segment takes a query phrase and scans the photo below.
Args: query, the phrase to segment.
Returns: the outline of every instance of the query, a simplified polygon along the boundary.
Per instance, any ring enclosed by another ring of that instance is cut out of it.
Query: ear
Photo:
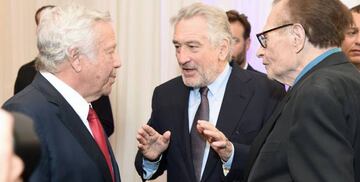
[[[294,24],[293,27],[292,31],[293,39],[293,46],[295,49],[296,53],[298,53],[303,49],[305,45],[306,37],[305,31],[301,24]]]
[[[68,59],[70,63],[70,64],[75,71],[76,73],[80,72],[82,68],[80,60],[80,54],[78,49],[76,48],[70,48],[68,52],[69,54]]]
[[[250,37],[245,40],[246,51],[248,51],[250,47],[251,41]]]
[[[224,39],[225,40],[222,40],[219,46],[220,50],[218,58],[221,60],[226,60],[226,57],[230,50],[230,43],[229,41]]]

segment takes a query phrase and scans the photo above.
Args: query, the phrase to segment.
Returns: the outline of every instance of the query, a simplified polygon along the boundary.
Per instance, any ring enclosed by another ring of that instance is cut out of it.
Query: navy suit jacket
[[[251,148],[248,165],[246,169],[244,181],[255,182],[284,182],[293,181],[316,182],[356,182],[360,181],[360,75],[358,71],[348,60],[342,52],[330,55],[326,58],[308,72],[290,89],[288,93],[276,109],[271,117],[255,140]]]
[[[226,88],[216,127],[233,143],[235,150],[233,161],[230,171],[225,178],[223,172],[222,163],[220,158],[215,151],[211,149],[207,161],[203,176],[201,181],[211,182],[230,181],[235,181],[241,179],[248,154],[249,147],[253,140],[273,111],[273,110],[285,93],[284,89],[279,83],[268,80],[266,76],[252,71],[243,70],[236,64],[234,65],[229,79]],[[152,113],[148,124],[161,134],[168,130],[171,131],[171,137],[168,149],[163,153],[159,168],[152,178],[153,179],[157,177],[167,170],[167,181],[172,182],[189,182],[196,181],[193,165],[191,160],[188,113],[188,105],[189,95],[191,88],[184,85],[181,77],[178,77],[155,88],[152,103]],[[142,153],[138,152],[135,162],[136,169],[140,176],[143,177],[142,158]]]
[[[83,123],[80,118],[62,96],[41,74],[37,74],[31,84],[23,90],[8,100],[3,106],[4,109],[11,111],[16,111],[24,114],[33,119],[36,133],[38,134],[41,145],[42,153],[39,165],[31,176],[30,181],[38,182],[53,181],[59,182],[70,181],[82,182],[94,181],[98,182],[102,181],[111,182],[112,178],[105,159],[101,151],[92,136]],[[118,167],[112,150],[108,141],[109,149],[111,156],[116,182],[120,182],[120,176]]]
[[[110,101],[108,96],[101,96],[98,100],[94,101],[91,103],[98,116],[107,135],[108,136],[109,136],[113,133],[114,129],[114,124],[112,111]],[[22,90],[32,82],[37,72],[35,66],[35,61],[37,60],[32,61],[21,66],[21,67],[18,72],[14,87],[14,94],[16,94]]]

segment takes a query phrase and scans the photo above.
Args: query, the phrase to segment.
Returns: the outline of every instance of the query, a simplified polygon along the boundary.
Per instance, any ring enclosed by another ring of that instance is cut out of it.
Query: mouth
[[[194,75],[196,73],[197,69],[195,68],[190,68],[182,67],[182,72],[185,77],[190,77]]]
[[[350,56],[360,56],[360,49],[351,49],[349,52]]]

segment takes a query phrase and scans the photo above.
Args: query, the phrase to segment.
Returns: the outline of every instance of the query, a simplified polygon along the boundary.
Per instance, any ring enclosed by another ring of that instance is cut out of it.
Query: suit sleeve
[[[354,157],[352,143],[349,139],[349,127],[347,121],[347,117],[344,113],[344,104],[347,104],[349,101],[344,100],[345,94],[341,88],[336,88],[336,85],[324,87],[318,85],[314,85],[306,90],[299,90],[300,93],[294,98],[296,104],[293,108],[295,114],[291,121],[289,136],[289,144],[287,148],[288,163],[290,172],[294,181],[325,181],[329,182],[342,181],[352,182],[354,179],[353,161]],[[343,95],[340,97],[337,95]]]
[[[157,121],[158,115],[159,113],[158,112],[157,105],[158,107],[157,101],[158,103],[158,94],[157,89],[155,89],[152,100],[152,110],[151,117],[148,122],[147,124],[152,127],[157,131],[159,131],[159,127]],[[159,176],[163,174],[167,167],[166,161],[167,155],[167,151],[166,149],[162,155],[158,169],[152,176],[150,179],[155,179]],[[145,181],[145,179],[143,179],[143,172],[144,174],[143,165],[143,156],[141,152],[139,151],[138,150],[135,160],[135,167],[138,173],[142,180],[143,181]]]

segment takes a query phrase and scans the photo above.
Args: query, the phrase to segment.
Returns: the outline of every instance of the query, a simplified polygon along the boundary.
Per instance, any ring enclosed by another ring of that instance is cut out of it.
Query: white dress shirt
[[[89,104],[91,107],[91,104],[86,101],[80,94],[64,82],[51,73],[42,71],[40,71],[40,74],[45,77],[45,79],[49,81],[51,85],[53,85],[55,88],[64,98],[70,105],[78,115],[90,133],[92,136],[92,134],[87,118],[89,110]]]

